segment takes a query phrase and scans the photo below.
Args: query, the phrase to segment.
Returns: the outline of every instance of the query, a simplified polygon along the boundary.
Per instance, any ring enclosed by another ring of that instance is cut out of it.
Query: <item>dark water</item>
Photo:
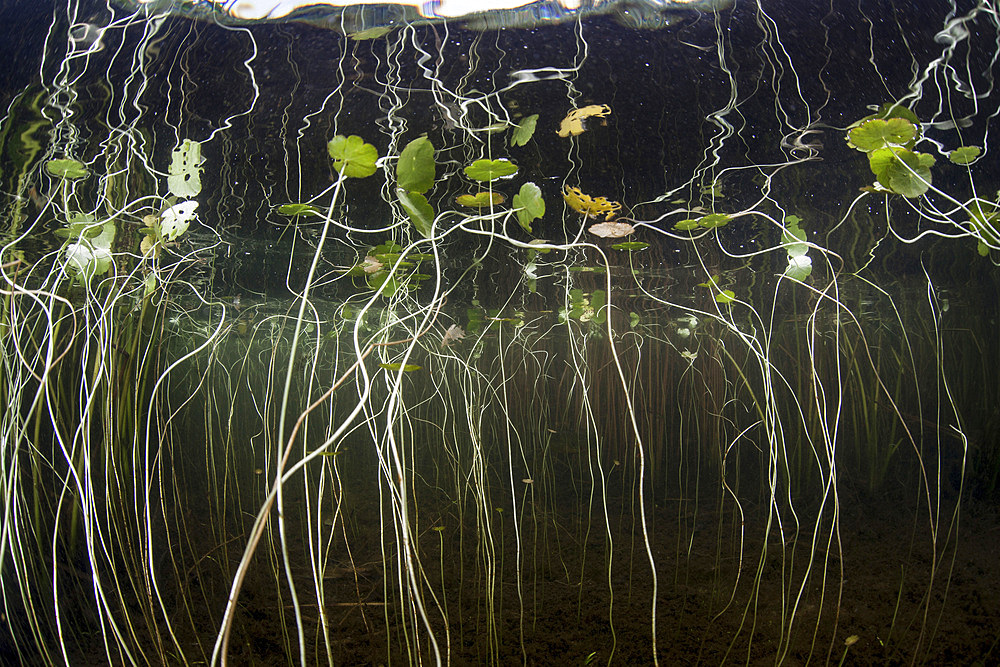
[[[996,3],[800,3],[739,0],[720,13],[680,12],[661,30],[638,30],[604,19],[479,32],[453,22],[403,27],[368,41],[299,21],[235,27],[177,16],[148,16],[97,3],[12,3],[0,8],[0,213],[3,224],[3,532],[0,541],[5,623],[0,654],[13,664],[234,664],[992,664],[1000,659],[1000,603],[993,545],[1000,536],[997,347],[998,167],[990,146],[1000,95],[994,90],[1000,11]],[[908,110],[895,154],[934,162],[915,180],[916,161],[880,176],[866,153],[847,144],[848,127],[893,102]],[[430,239],[413,224],[397,196],[399,154],[422,134],[433,142],[436,179],[423,193],[437,217]],[[172,152],[185,138],[201,143],[197,219],[176,238],[164,236]],[[340,181],[326,145],[335,135],[358,135],[379,151],[375,174]],[[566,186],[622,205],[613,218],[635,229],[626,239],[602,238],[564,196]],[[525,182],[537,185],[547,210],[527,231],[512,212]],[[478,159],[506,159],[519,167],[511,178],[478,183],[464,169]],[[572,138],[557,134],[568,111],[608,104]],[[493,208],[463,207],[455,198],[484,189],[503,197]],[[512,145],[513,127],[537,113],[537,128],[525,145]],[[62,179],[50,160],[76,159],[87,176]],[[290,202],[314,205],[318,214],[293,218],[277,210]],[[785,267],[804,252],[813,270],[793,281]],[[722,226],[674,227],[710,215],[729,216]],[[970,165],[949,158],[962,146],[981,149]],[[153,257],[140,245],[144,236],[162,240]]]

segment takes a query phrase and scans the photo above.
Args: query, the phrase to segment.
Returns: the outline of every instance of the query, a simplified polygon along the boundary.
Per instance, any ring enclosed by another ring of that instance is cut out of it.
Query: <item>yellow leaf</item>
[[[604,197],[592,197],[584,193],[578,188],[564,185],[563,197],[567,204],[576,211],[590,217],[597,217],[603,214],[609,221],[621,208],[621,203],[608,200]]]
[[[561,122],[558,135],[562,137],[566,137],[571,135],[575,136],[580,134],[585,130],[583,120],[589,117],[604,117],[610,114],[611,110],[608,105],[591,105],[571,110]]]

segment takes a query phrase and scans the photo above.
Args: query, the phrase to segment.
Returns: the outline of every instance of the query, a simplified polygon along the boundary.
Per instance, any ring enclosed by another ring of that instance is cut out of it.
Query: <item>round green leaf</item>
[[[715,299],[718,303],[723,304],[727,304],[732,303],[735,299],[735,292],[729,289],[725,289],[715,295]]]
[[[675,224],[673,228],[680,231],[690,231],[699,228],[699,221],[695,219],[686,219],[680,221]]]
[[[515,128],[512,133],[510,142],[512,146],[523,146],[530,140],[534,133],[539,115],[533,114],[523,119]]]
[[[518,167],[513,163],[505,159],[494,160],[484,159],[480,159],[465,167],[465,174],[476,181],[491,181],[499,178],[511,176],[518,171]]]
[[[706,228],[712,228],[725,226],[727,224],[732,220],[731,216],[727,214],[717,214],[709,214],[704,216],[698,220],[699,226]]]
[[[362,178],[374,174],[376,170],[376,162],[379,156],[376,148],[370,144],[364,142],[362,138],[356,135],[348,136],[338,135],[328,142],[328,153],[333,160],[334,170],[352,178]]]
[[[958,165],[967,165],[974,161],[981,153],[981,149],[977,146],[962,146],[952,151],[948,157],[951,162]]]
[[[83,163],[73,159],[56,159],[45,162],[45,170],[51,175],[60,178],[65,178],[71,180],[84,178],[89,175],[89,171]]]
[[[886,148],[870,152],[869,157],[871,170],[876,176],[880,184],[893,192],[909,198],[917,197],[925,193],[929,187],[932,179],[930,168],[935,161],[932,155],[896,148]]]
[[[432,187],[435,179],[434,147],[431,142],[425,135],[408,143],[401,153],[397,163],[397,181],[399,187],[409,192],[424,193]]]
[[[909,145],[916,135],[916,126],[908,120],[901,118],[889,118],[887,119],[875,119],[869,120],[850,130],[848,134],[850,146],[864,152],[869,152],[888,147],[904,147]]]

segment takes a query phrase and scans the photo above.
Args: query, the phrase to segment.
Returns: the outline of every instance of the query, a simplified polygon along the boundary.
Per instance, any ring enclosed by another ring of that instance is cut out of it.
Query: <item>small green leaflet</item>
[[[520,226],[525,229],[528,233],[532,233],[531,222],[536,219],[545,216],[545,203],[542,197],[540,188],[531,181],[522,185],[519,192],[514,196],[512,201]]]
[[[376,170],[376,162],[379,156],[376,148],[372,145],[364,142],[362,138],[356,135],[348,136],[338,135],[328,142],[328,152],[333,161],[333,165],[336,172],[352,178],[363,178],[374,174]]]
[[[512,146],[524,146],[530,140],[534,133],[539,115],[533,114],[521,120],[512,132],[510,142]]]

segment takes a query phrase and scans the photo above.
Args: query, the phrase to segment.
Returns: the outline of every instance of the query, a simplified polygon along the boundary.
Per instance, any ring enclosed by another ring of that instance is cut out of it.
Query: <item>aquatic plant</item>
[[[0,313],[3,507],[0,553],[8,643],[21,663],[249,663],[278,655],[300,664],[351,662],[462,664],[558,659],[615,663],[735,662],[820,663],[846,658],[933,663],[948,616],[968,471],[971,434],[997,428],[986,417],[998,396],[988,372],[1000,352],[989,324],[969,306],[988,304],[1000,238],[988,122],[997,106],[987,63],[995,61],[996,13],[989,3],[941,12],[944,27],[897,40],[861,33],[863,58],[840,52],[872,86],[836,80],[829,65],[790,47],[795,20],[757,2],[659,32],[627,33],[649,57],[632,67],[597,23],[568,25],[550,50],[533,51],[528,31],[466,32],[445,24],[354,25],[346,13],[336,34],[290,23],[272,31],[101,9],[100,52],[74,38],[83,6],[74,0],[54,12],[40,67],[0,120],[3,309]],[[899,577],[896,607],[863,624],[852,603],[860,573],[845,536],[871,497],[905,509],[912,541],[877,577]],[[852,634],[877,625],[884,645]],[[833,14],[809,28],[832,35]],[[858,21],[875,18],[867,6],[849,9]]]

